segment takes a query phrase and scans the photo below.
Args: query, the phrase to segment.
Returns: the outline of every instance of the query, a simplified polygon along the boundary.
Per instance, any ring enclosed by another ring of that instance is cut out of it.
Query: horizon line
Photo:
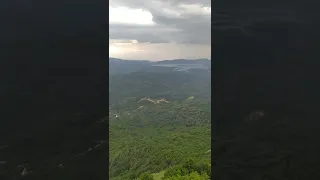
[[[202,58],[188,59],[181,58],[171,59],[156,60],[146,60],[140,59],[142,60],[132,59],[126,59],[111,57],[109,57],[109,59],[112,58],[112,59],[116,59],[128,61],[153,61],[151,62],[158,61],[165,61],[180,60],[210,60],[211,62],[211,58]]]

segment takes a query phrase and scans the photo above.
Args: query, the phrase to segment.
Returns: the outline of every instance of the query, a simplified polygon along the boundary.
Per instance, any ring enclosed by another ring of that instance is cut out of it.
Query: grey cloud
[[[167,43],[172,41],[172,35],[176,33],[174,29],[170,28],[165,28],[157,26],[144,26],[124,25],[110,25],[109,34],[110,39],[121,39],[136,40],[141,43],[145,42],[156,43]]]
[[[171,3],[178,4],[198,4],[196,3],[201,4],[205,6],[211,6],[211,0],[170,0],[173,2]]]
[[[159,17],[154,17],[155,22],[160,24],[164,24],[171,27],[176,27],[176,28],[181,30],[181,32],[177,32],[175,38],[175,40],[179,43],[186,43],[186,42],[194,44],[211,44],[211,21],[210,19],[206,19],[200,16],[196,16],[188,17],[182,19],[178,18],[172,18],[157,16]]]
[[[140,0],[110,0],[110,6],[126,6],[132,8],[140,8],[149,11],[153,16],[153,20],[157,25],[153,27],[140,25],[110,25],[109,35],[111,39],[135,39],[141,42],[159,43],[172,42],[183,44],[183,43],[198,44],[211,44],[211,20],[210,15],[194,14],[180,12],[179,17],[172,12],[179,10],[179,5],[184,4],[197,4],[211,7],[211,1],[205,0],[169,0],[165,1],[155,0],[144,1]]]
[[[155,0],[144,1],[142,0],[109,0],[109,4],[111,5],[120,6],[125,6],[135,8],[144,8],[148,9],[150,6]],[[173,5],[173,6],[181,4],[201,4],[205,6],[211,6],[211,0],[164,0],[158,0],[158,2],[164,2]]]

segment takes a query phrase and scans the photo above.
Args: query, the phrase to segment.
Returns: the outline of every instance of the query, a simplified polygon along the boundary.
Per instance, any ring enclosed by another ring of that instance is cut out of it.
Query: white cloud
[[[142,9],[133,9],[125,7],[114,7],[110,6],[109,9],[109,23],[114,24],[129,24],[148,25],[153,25],[154,23],[152,20],[153,17],[151,13]]]

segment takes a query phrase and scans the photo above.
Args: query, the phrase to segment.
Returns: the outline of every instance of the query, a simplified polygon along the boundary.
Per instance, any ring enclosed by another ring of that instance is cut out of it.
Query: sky
[[[152,61],[183,58],[185,59],[210,58],[211,54],[211,0],[121,0],[109,0],[109,57],[131,60],[150,60]]]

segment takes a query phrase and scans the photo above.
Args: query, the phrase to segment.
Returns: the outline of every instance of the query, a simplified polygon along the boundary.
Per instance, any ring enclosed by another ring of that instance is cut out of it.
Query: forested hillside
[[[199,98],[209,99],[211,91],[210,92],[211,81],[210,72],[206,71],[201,71],[179,72],[175,71],[163,72],[154,72],[143,71],[127,74],[114,76],[110,76],[109,85],[109,93],[110,91],[109,103],[113,104],[120,100],[124,98],[137,97],[137,98],[150,97],[164,98],[177,99],[184,99],[190,96],[195,96]]]
[[[155,103],[146,99],[131,102],[135,104],[128,108],[123,107],[112,110],[109,115],[110,119],[110,128],[109,132],[110,146],[110,177],[116,179],[133,179],[137,177],[142,173],[148,171],[154,173],[162,171],[171,166],[180,164],[192,157],[197,163],[204,162],[210,163],[210,138],[211,134],[210,125],[210,106],[209,102],[202,102],[191,99],[178,102],[168,100]]]
[[[109,120],[109,141],[110,143],[109,176],[111,180],[156,179],[201,179],[206,180],[210,178],[211,174],[211,124],[210,73],[206,70],[194,70],[178,72],[169,67],[151,67],[153,68],[127,74],[118,74],[110,77],[109,86],[110,99]]]

